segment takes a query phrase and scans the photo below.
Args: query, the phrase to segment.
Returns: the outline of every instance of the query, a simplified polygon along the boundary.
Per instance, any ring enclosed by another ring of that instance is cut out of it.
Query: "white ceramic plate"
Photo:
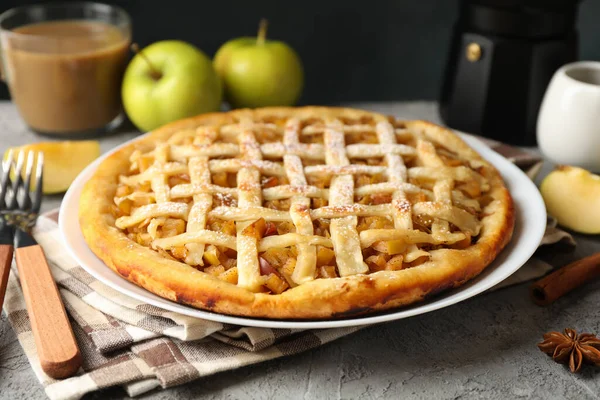
[[[463,286],[436,296],[430,300],[410,306],[369,316],[345,319],[318,321],[279,320],[259,319],[230,316],[196,309],[164,299],[131,283],[114,272],[92,253],[83,238],[78,220],[79,199],[83,185],[90,178],[97,167],[108,154],[101,157],[83,171],[74,182],[66,194],[61,206],[59,222],[60,230],[70,253],[84,269],[100,281],[120,292],[139,300],[167,310],[203,319],[238,325],[259,327],[305,329],[356,326],[391,321],[429,312],[461,302],[490,288],[502,281],[518,270],[532,255],[538,246],[544,234],[546,223],[546,213],[544,203],[538,190],[532,182],[520,169],[473,137],[466,135],[461,135],[467,142],[500,171],[514,199],[516,212],[516,225],[511,243],[483,273]]]

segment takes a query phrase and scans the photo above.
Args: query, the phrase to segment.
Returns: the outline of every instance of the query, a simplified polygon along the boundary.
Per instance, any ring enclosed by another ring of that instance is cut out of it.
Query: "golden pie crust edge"
[[[432,251],[430,260],[416,267],[395,271],[381,271],[369,274],[329,279],[316,279],[279,294],[254,293],[200,271],[186,264],[161,257],[158,253],[131,240],[115,226],[115,219],[111,211],[117,184],[117,176],[130,167],[129,156],[136,148],[164,140],[177,131],[228,120],[237,114],[258,118],[265,116],[298,117],[321,116],[357,118],[365,116],[388,120],[385,115],[350,108],[308,107],[296,108],[274,107],[254,110],[238,110],[227,113],[212,113],[178,121],[164,126],[118,150],[102,162],[91,179],[84,186],[80,200],[79,217],[82,233],[91,250],[114,271],[131,282],[161,297],[197,308],[224,314],[277,319],[317,319],[353,317],[410,304],[435,294],[461,285],[481,273],[496,257],[511,239],[515,219],[513,201],[498,171],[481,157],[455,134],[446,129],[425,121],[404,121],[409,128],[427,128],[429,139],[442,143],[463,157],[481,160],[485,166],[485,175],[490,185],[488,195],[495,199],[483,209],[482,228],[477,243],[464,250],[445,249]]]

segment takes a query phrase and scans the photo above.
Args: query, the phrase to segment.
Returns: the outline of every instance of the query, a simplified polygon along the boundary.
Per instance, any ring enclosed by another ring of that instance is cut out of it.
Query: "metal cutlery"
[[[14,156],[12,152],[3,164],[2,182],[0,188],[3,197],[0,210],[3,225],[2,238],[9,234],[13,237],[15,259],[30,321],[41,366],[45,373],[55,379],[61,379],[73,375],[81,365],[81,356],[66,312],[43,251],[30,232],[35,225],[41,207],[43,170],[43,154],[31,152],[27,154],[21,150],[14,166]],[[12,258],[7,255],[11,252],[10,243],[3,245],[1,255],[6,254],[7,262],[0,258],[1,265],[9,265]],[[23,179],[21,172],[25,165],[25,178]],[[11,183],[11,168],[14,172]],[[31,191],[32,185],[36,188]]]

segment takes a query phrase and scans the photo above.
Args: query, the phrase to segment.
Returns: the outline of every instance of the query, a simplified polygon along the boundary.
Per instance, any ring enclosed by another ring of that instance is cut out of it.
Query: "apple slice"
[[[11,148],[17,153],[22,150],[28,152],[30,151],[43,152],[44,156],[44,167],[43,194],[52,194],[61,193],[67,190],[73,181],[80,172],[100,155],[100,146],[98,141],[63,141],[61,142],[43,142]],[[4,153],[4,159],[7,159],[10,148]]]
[[[591,173],[585,169],[569,166],[560,166],[552,172],[541,182],[540,191],[545,202],[548,214],[556,218],[559,224],[576,232],[588,234],[600,234],[600,176]]]

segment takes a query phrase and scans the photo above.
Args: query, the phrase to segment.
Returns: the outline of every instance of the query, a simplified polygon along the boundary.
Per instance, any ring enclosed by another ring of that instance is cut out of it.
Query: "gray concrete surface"
[[[574,375],[538,350],[536,345],[544,332],[572,327],[578,330],[600,333],[600,281],[596,281],[544,308],[537,307],[528,299],[528,284],[523,284],[482,295],[445,309],[399,321],[374,326],[310,352],[212,376],[183,386],[145,395],[146,399],[276,399],[280,398],[331,399],[392,399],[405,398],[428,399],[488,398],[492,399],[523,398],[550,399],[600,399],[600,368],[585,367],[580,374]],[[44,391],[37,381],[3,313],[0,322],[0,400],[19,399],[33,400],[45,398]],[[24,127],[10,103],[0,103],[0,153],[12,145],[42,140]],[[416,117],[439,120],[433,103],[388,103],[384,104],[361,104],[357,106],[409,118]],[[578,247],[574,253],[554,256],[550,260],[557,266],[600,250],[600,241],[595,237],[577,236]],[[127,398],[119,387],[87,396],[88,399],[113,398]],[[135,134],[129,133],[102,139],[102,149],[105,151]],[[59,205],[60,197],[46,199],[46,210]]]

